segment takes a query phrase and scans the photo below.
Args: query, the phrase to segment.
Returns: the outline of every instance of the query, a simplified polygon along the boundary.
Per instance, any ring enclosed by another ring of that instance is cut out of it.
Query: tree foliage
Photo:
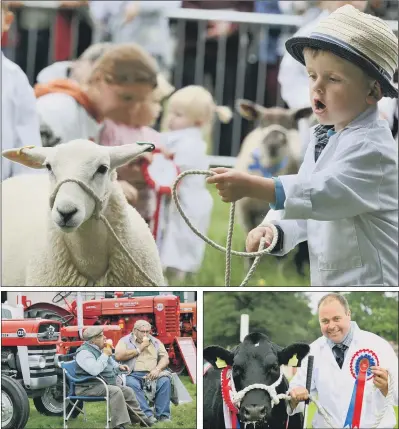
[[[264,333],[274,342],[282,346],[288,345],[294,342],[302,341],[310,343],[320,337],[321,333],[317,315],[312,314],[309,305],[309,296],[301,292],[204,292],[204,346],[215,344],[225,347],[232,346],[239,343],[241,314],[245,313],[249,315],[249,332],[257,331]],[[350,292],[345,294],[351,308],[352,320],[356,321],[361,329],[372,332],[390,341],[398,342],[398,293],[388,293],[382,292]]]
[[[274,342],[282,346],[295,342],[301,341],[310,342],[315,338],[310,337],[307,329],[309,321],[312,316],[308,303],[308,298],[304,293],[298,292],[206,292],[204,296],[204,345],[216,344],[226,347],[239,343],[240,329],[240,320],[241,314],[245,313],[249,315],[249,332],[261,332],[265,334]]]

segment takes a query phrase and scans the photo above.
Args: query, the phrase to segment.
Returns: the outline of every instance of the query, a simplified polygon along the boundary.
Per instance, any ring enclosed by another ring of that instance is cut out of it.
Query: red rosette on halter
[[[155,190],[156,196],[156,207],[152,223],[152,231],[155,239],[159,239],[160,218],[164,197],[169,197],[172,193],[172,188],[174,183],[180,172],[178,167],[173,160],[173,155],[169,158],[165,157],[165,156],[160,149],[157,148],[152,151],[153,158],[151,162],[145,159],[144,158],[141,164],[141,170],[145,181],[150,188]]]

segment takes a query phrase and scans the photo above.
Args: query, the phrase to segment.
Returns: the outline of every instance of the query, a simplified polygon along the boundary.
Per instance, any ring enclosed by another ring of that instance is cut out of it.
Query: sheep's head
[[[303,118],[308,117],[312,114],[312,108],[304,108],[295,110],[285,109],[279,107],[267,108],[247,100],[238,100],[235,107],[242,117],[250,121],[257,121],[258,123],[256,138],[262,141],[260,146],[262,155],[262,158],[275,162],[279,161],[287,156],[289,151],[288,143],[288,131],[297,130],[298,126],[298,121]]]
[[[101,200],[106,202],[112,189],[112,183],[116,178],[115,168],[123,165],[143,153],[154,149],[154,145],[150,143],[125,145],[112,147],[104,147],[87,140],[76,140],[53,147],[28,148],[5,150],[2,155],[13,161],[18,162],[32,168],[39,169],[47,168],[49,174],[51,195],[50,199],[51,215],[54,222],[63,232],[73,232],[92,216],[96,208],[96,200],[91,194],[90,189]],[[83,186],[73,181],[75,180],[81,182]]]

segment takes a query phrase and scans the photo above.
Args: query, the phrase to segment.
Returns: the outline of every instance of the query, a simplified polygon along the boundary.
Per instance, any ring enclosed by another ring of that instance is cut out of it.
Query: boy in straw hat
[[[308,72],[311,104],[320,124],[313,128],[311,140],[298,174],[269,179],[257,177],[229,169],[214,168],[215,175],[207,179],[208,183],[215,183],[223,200],[229,202],[248,196],[264,199],[276,210],[279,218],[270,221],[276,226],[278,237],[274,252],[277,256],[286,254],[300,242],[308,240],[311,269],[311,285],[336,286],[362,285],[396,286],[398,277],[398,216],[397,147],[386,121],[378,119],[377,102],[384,96],[397,98],[398,91],[391,81],[397,62],[398,40],[383,20],[359,11],[348,4],[340,8],[321,21],[309,37],[295,37],[286,42],[288,53],[306,66]],[[273,241],[273,229],[267,226],[268,216],[260,226],[251,231],[247,238],[247,251],[256,251],[263,235],[267,246]]]

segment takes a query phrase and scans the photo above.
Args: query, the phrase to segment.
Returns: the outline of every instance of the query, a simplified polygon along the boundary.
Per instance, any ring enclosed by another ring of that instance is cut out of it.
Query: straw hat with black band
[[[398,39],[388,25],[381,19],[371,15],[363,13],[350,5],[345,5],[332,13],[325,19],[320,22],[309,37],[295,37],[288,40],[285,45],[288,52],[298,61],[305,65],[303,49],[307,47],[329,51],[338,56],[358,66],[368,75],[380,83],[383,96],[394,98],[398,98],[398,90],[392,83],[393,75],[398,66]]]

